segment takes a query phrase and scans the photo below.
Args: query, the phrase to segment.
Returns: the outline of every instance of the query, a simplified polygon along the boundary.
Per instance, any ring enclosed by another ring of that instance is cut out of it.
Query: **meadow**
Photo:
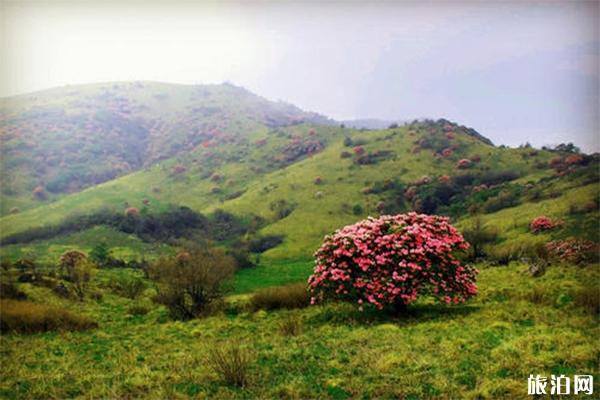
[[[593,299],[598,278],[598,266],[552,265],[543,277],[530,278],[525,264],[513,263],[502,267],[480,265],[479,295],[467,304],[447,307],[424,299],[409,308],[405,315],[360,311],[351,305],[335,303],[290,310],[253,311],[248,305],[252,290],[278,283],[265,279],[259,269],[237,277],[237,293],[226,298],[222,309],[209,316],[184,322],[170,320],[164,308],[151,305],[151,287],[133,301],[105,289],[99,299],[81,302],[57,298],[47,289],[26,284],[21,286],[31,300],[65,306],[96,321],[99,328],[81,332],[51,332],[29,335],[3,335],[0,393],[4,398],[131,398],[140,397],[163,398],[454,398],[524,398],[529,373],[560,374],[588,373],[598,377],[598,302]],[[242,388],[229,384],[210,368],[210,349],[238,346],[248,356],[247,385]],[[93,285],[101,288],[117,274],[140,274],[132,270],[100,270]],[[148,312],[144,315],[131,315],[132,305],[145,306]],[[298,325],[291,333],[284,326]],[[311,266],[308,262],[302,270],[309,272]]]
[[[471,128],[446,120],[419,120],[378,130],[354,129],[286,104],[270,102],[232,85],[195,86],[134,82],[58,89],[30,97],[12,98],[1,137],[7,162],[0,184],[0,298],[0,397],[13,399],[60,398],[328,398],[473,399],[526,398],[528,375],[592,374],[598,392],[599,274],[598,254],[600,209],[599,156],[581,153],[572,143],[537,150],[526,143],[517,148],[497,146]],[[477,295],[458,305],[439,304],[427,291],[405,310],[366,308],[332,299],[311,306],[306,284],[315,267],[314,254],[328,234],[369,217],[411,213],[446,216],[471,244],[471,250],[457,251],[458,261],[478,268]],[[183,295],[176,288],[190,277],[202,283]],[[63,165],[82,167],[82,174],[74,176]],[[44,149],[34,143],[51,143],[53,148]],[[209,266],[220,266],[218,279]],[[133,143],[126,132],[137,131]],[[207,251],[197,258],[192,249]]]

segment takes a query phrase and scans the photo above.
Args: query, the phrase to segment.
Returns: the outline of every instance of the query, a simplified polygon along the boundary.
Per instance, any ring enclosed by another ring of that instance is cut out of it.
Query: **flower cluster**
[[[328,298],[357,302],[360,307],[370,304],[381,310],[385,305],[408,304],[415,301],[419,294],[430,294],[447,304],[462,302],[477,293],[475,282],[477,270],[469,266],[462,265],[454,256],[454,251],[467,250],[469,245],[445,217],[412,213],[391,216],[387,215],[376,218],[370,217],[353,225],[347,226],[326,237],[323,244],[315,254],[316,262],[314,272],[308,281],[313,303]]]
[[[467,159],[462,159],[457,162],[457,168],[462,169],[468,168],[470,167],[472,163],[471,160]]]
[[[532,233],[537,233],[553,229],[560,224],[547,217],[542,215],[534,218],[530,224],[529,228]]]
[[[550,242],[545,245],[545,247],[549,253],[563,261],[575,264],[578,264],[587,262],[591,262],[598,258],[599,250],[599,246],[598,244],[588,240],[578,239],[568,239],[566,240],[559,240]]]

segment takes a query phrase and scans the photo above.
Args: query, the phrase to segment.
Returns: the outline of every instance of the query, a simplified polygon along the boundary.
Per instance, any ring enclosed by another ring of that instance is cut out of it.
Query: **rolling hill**
[[[121,215],[130,208],[158,214],[174,206],[185,206],[205,215],[221,209],[242,219],[257,218],[262,221],[251,237],[281,237],[284,243],[263,253],[263,261],[308,259],[325,234],[365,216],[411,210],[448,215],[466,227],[476,214],[487,220],[524,208],[528,218],[513,218],[511,229],[525,233],[531,218],[546,212],[559,217],[565,207],[587,207],[586,224],[573,216],[572,223],[589,232],[595,231],[591,222],[598,209],[593,204],[598,193],[597,157],[538,149],[497,147],[475,130],[443,119],[414,121],[391,129],[369,130],[347,128],[317,114],[304,112],[294,106],[268,101],[232,85],[190,86],[135,82],[63,88],[10,99],[2,115],[6,123],[2,135],[4,189],[2,205],[5,215],[0,219],[2,240],[13,244],[3,247],[2,252],[14,258],[28,253],[56,257],[59,252],[72,246],[90,250],[94,232],[102,232],[104,240],[114,226],[71,233],[52,246],[41,240],[11,240],[11,236],[36,229],[60,225],[70,215],[90,215],[102,210]],[[149,253],[147,241],[129,236],[140,245],[121,246],[116,252],[133,258]],[[43,195],[30,192],[41,185]],[[106,167],[113,172],[99,177]]]
[[[235,143],[256,130],[306,122],[330,124],[330,120],[317,114],[305,112],[289,104],[269,101],[231,84],[190,86],[145,82],[132,82],[74,86],[69,86],[31,94],[2,99],[2,109],[0,113],[0,144],[2,163],[1,185],[2,215],[33,207],[40,201],[51,201],[73,192],[125,175],[201,145],[207,146],[216,141]]]

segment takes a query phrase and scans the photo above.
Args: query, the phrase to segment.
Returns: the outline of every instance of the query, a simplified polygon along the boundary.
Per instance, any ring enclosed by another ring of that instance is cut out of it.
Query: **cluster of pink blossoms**
[[[534,218],[530,224],[530,231],[533,233],[537,233],[553,229],[561,223],[554,221],[548,217],[544,216],[539,216]]]
[[[462,265],[454,256],[455,251],[467,250],[469,246],[460,233],[443,217],[412,213],[369,218],[352,225],[347,226],[326,237],[323,244],[315,254],[316,262],[314,272],[308,281],[313,303],[327,299],[335,299],[356,302],[360,305],[371,304],[380,310],[386,305],[413,303],[419,294],[429,294],[446,303],[459,303],[478,293],[475,283],[477,269]]]

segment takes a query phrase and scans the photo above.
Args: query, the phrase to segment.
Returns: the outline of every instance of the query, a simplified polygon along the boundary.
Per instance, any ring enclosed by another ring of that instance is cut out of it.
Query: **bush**
[[[532,220],[529,226],[531,233],[539,233],[544,231],[551,230],[560,225],[548,217],[544,216],[538,216]]]
[[[305,283],[298,283],[288,285],[273,287],[259,290],[251,297],[250,304],[251,308],[255,311],[261,309],[265,310],[302,308],[307,307],[310,303],[310,297]]]
[[[429,294],[446,303],[458,303],[476,295],[475,279],[477,270],[469,266],[462,266],[454,255],[454,251],[467,250],[469,246],[457,230],[443,217],[412,213],[368,219],[345,227],[326,237],[324,243],[316,253],[316,264],[313,275],[309,279],[309,287],[312,297],[311,302],[334,299],[356,302],[361,307],[366,303],[381,309],[388,304],[400,308],[415,301],[419,294]]]
[[[153,300],[166,306],[172,318],[183,320],[189,319],[199,316],[209,305],[222,297],[223,282],[231,277],[235,269],[235,261],[219,249],[204,248],[182,252],[173,258],[162,258],[150,267],[149,276],[157,283],[157,294]]]
[[[251,359],[249,351],[237,344],[230,344],[225,346],[215,346],[210,350],[207,362],[211,369],[221,377],[227,384],[242,387],[246,386],[248,382],[248,371],[251,364]]]
[[[287,336],[295,336],[299,335],[302,331],[302,321],[298,316],[294,315],[286,318],[279,323],[279,330],[282,335]]]
[[[248,248],[250,252],[257,253],[262,253],[268,250],[277,246],[283,242],[283,235],[269,235],[250,240],[248,244]]]
[[[589,263],[597,261],[599,257],[599,245],[591,241],[580,239],[576,239],[572,238],[572,239],[554,241],[547,243],[545,247],[549,254],[565,262],[576,264]]]
[[[128,315],[139,316],[145,315],[151,310],[147,306],[139,304],[135,304],[130,306],[127,310]]]
[[[145,291],[146,285],[142,279],[134,277],[121,277],[114,281],[111,285],[115,292],[124,297],[131,299],[135,299]]]
[[[10,282],[0,282],[0,299],[10,299],[23,300],[27,298],[27,295],[16,287],[14,283]]]
[[[497,239],[497,232],[489,229],[486,229],[481,218],[477,217],[471,226],[463,231],[463,235],[465,239],[471,246],[471,254],[473,259],[479,258],[484,256],[483,246],[486,244],[495,242]]]
[[[573,295],[573,301],[576,306],[584,308],[588,310],[594,316],[598,317],[600,313],[600,292],[597,286],[590,286],[577,290]]]
[[[98,326],[96,322],[86,317],[74,314],[64,309],[49,305],[32,303],[28,301],[0,300],[0,332],[5,333],[13,332],[22,333],[34,333],[58,330],[77,331],[94,328]]]
[[[486,201],[483,207],[484,212],[488,213],[492,213],[500,210],[506,208],[513,207],[519,204],[519,199],[516,193],[512,191],[508,190],[504,190],[496,196],[491,198]]]

